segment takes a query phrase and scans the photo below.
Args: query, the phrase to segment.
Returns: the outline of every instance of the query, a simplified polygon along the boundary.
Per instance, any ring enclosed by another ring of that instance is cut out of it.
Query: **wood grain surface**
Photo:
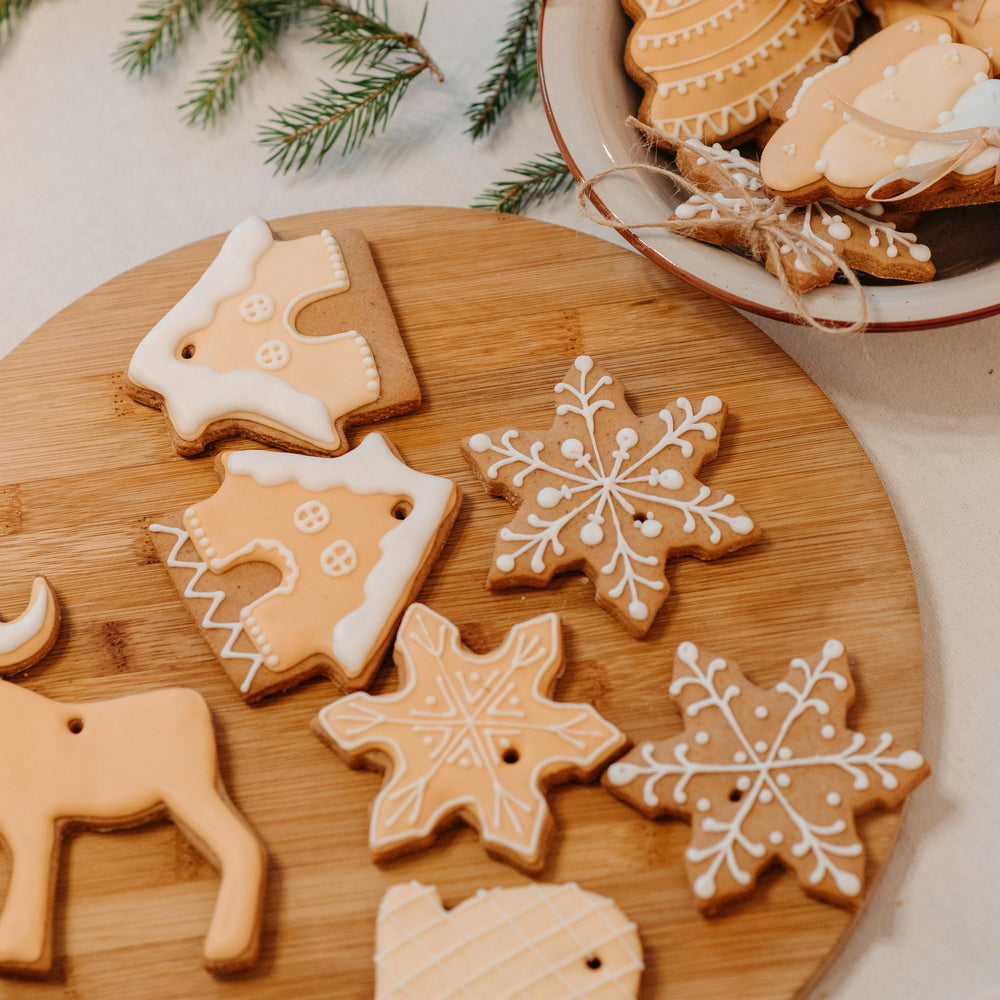
[[[367,234],[424,393],[421,410],[379,424],[413,467],[458,480],[466,495],[455,529],[419,598],[458,624],[467,642],[480,653],[496,645],[514,623],[550,610],[561,613],[568,663],[556,697],[588,701],[635,740],[670,737],[682,728],[667,691],[674,647],[684,639],[739,661],[756,684],[774,685],[793,656],[815,652],[828,637],[841,638],[850,652],[859,694],[848,721],[863,732],[893,731],[904,745],[918,745],[922,710],[922,638],[910,566],[890,505],[870,462],[837,412],[801,370],[749,322],[636,255],[585,235],[527,220],[454,209],[382,208],[319,213],[274,223],[281,238],[357,226]],[[0,364],[0,616],[9,620],[25,607],[33,575],[45,572],[62,600],[65,623],[53,652],[14,682],[60,700],[91,700],[179,683],[200,689],[214,712],[225,780],[235,801],[262,837],[271,857],[261,958],[255,970],[219,979],[202,970],[200,952],[218,885],[217,875],[170,823],[114,834],[79,832],[67,837],[57,876],[54,971],[44,983],[0,979],[0,997],[146,998],[231,997],[366,1000],[374,995],[372,952],[377,904],[387,886],[409,878],[437,884],[449,906],[484,887],[522,885],[525,876],[485,855],[470,828],[452,827],[428,850],[376,868],[368,858],[367,815],[381,776],[349,769],[309,731],[314,714],[340,692],[324,679],[249,707],[225,678],[154,554],[145,526],[216,491],[212,448],[200,459],[180,459],[170,446],[161,413],[134,403],[121,389],[121,374],[137,341],[195,280],[221,244],[220,236],[177,250],[112,280],[55,316]],[[552,390],[578,353],[591,353],[624,382],[634,409],[650,414],[669,396],[719,394],[731,407],[719,454],[699,478],[731,491],[764,529],[764,541],[711,563],[679,559],[667,571],[673,591],[646,639],[635,640],[593,602],[593,587],[580,573],[559,578],[547,589],[488,593],[485,582],[494,534],[511,516],[508,503],[484,495],[458,453],[459,438],[504,423],[543,429],[552,422]],[[690,828],[680,820],[649,821],[596,786],[566,786],[549,796],[559,826],[542,876],[610,895],[640,927],[647,965],[640,996],[670,1000],[787,1000],[813,982],[852,925],[852,914],[808,897],[780,867],[767,872],[753,898],[706,920],[694,909],[681,860]],[[875,812],[858,824],[868,852],[869,893],[874,890],[901,821],[899,812]],[[396,678],[387,663],[375,690],[391,690]]]

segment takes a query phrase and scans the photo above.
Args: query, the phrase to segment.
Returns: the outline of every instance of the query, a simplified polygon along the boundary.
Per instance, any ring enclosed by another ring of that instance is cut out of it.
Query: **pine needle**
[[[113,59],[114,63],[127,73],[141,76],[150,71],[156,62],[173,54],[182,42],[186,29],[195,25],[204,0],[144,0],[129,21],[138,26],[125,32]],[[26,3],[32,0],[7,0],[14,3]]]
[[[187,91],[188,99],[178,107],[187,123],[205,126],[213,123],[229,109],[238,88],[250,70],[259,64],[276,46],[279,35],[297,15],[298,11],[285,0],[221,0],[214,15],[224,22],[230,40],[222,58],[206,68]]]
[[[15,18],[22,15],[35,0],[0,0],[0,42],[7,40],[13,31],[13,22]]]
[[[384,1],[381,18],[377,13],[376,0],[358,0],[356,8],[341,0],[316,0],[326,10],[319,21],[317,33],[309,39],[329,46],[333,49],[329,59],[333,68],[380,68],[402,51],[409,49],[428,63],[427,68],[443,83],[444,77],[423,46],[418,36],[422,30],[427,11],[425,2],[416,36],[407,32],[399,32],[388,25],[388,10]]]
[[[337,145],[343,155],[351,151],[365,139],[384,129],[413,79],[426,70],[443,82],[444,77],[416,35],[389,27],[385,3],[380,17],[374,0],[356,0],[353,5],[345,0],[314,0],[323,10],[316,35],[311,39],[330,47],[329,59],[333,68],[352,70],[355,79],[337,84],[321,82],[319,90],[285,111],[272,108],[272,120],[260,130],[258,141],[272,150],[266,161],[278,172],[300,169],[310,162],[320,163]],[[422,31],[427,8],[425,3],[418,31]]]
[[[348,153],[365,139],[384,129],[409,85],[428,65],[424,62],[416,62],[407,67],[383,71],[376,70],[352,83],[337,86],[327,83],[300,103],[284,110],[271,108],[273,119],[259,131],[258,143],[273,149],[265,161],[274,165],[275,173],[300,169],[311,161],[319,164],[339,142],[342,153]]]
[[[466,114],[471,123],[467,131],[475,139],[482,137],[496,124],[510,103],[517,99],[533,97],[537,86],[537,34],[541,0],[519,0],[500,40],[496,61],[491,65],[487,79],[480,85],[477,91],[481,99],[467,109]]]
[[[533,159],[507,171],[514,179],[497,182],[482,193],[472,207],[508,214],[519,214],[532,204],[571,190],[576,182],[560,153],[539,154]]]

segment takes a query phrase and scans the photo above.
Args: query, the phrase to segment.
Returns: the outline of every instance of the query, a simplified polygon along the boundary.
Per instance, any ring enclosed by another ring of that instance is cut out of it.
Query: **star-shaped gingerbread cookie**
[[[854,698],[854,686],[843,644],[829,639],[818,657],[792,659],[787,675],[770,691],[751,684],[737,664],[704,652],[688,641],[678,646],[670,691],[685,719],[685,732],[669,740],[643,743],[607,770],[605,785],[651,818],[671,814],[691,819],[692,835],[686,854],[687,871],[699,909],[710,912],[725,902],[751,894],[758,875],[777,859],[795,872],[804,889],[817,896],[853,908],[861,903],[865,859],[854,816],[877,806],[896,807],[930,770],[917,750],[896,748],[888,731],[873,738],[847,728],[846,714]]]
[[[681,396],[653,416],[638,418],[626,402],[623,387],[586,356],[580,356],[563,381],[556,385],[556,418],[550,430],[523,432],[510,428],[475,434],[463,443],[464,454],[488,492],[505,497],[519,507],[513,520],[499,532],[487,585],[492,589],[546,585],[556,573],[582,568],[596,585],[596,601],[618,617],[635,636],[645,636],[669,591],[664,566],[667,558],[688,553],[709,560],[755,541],[761,532],[730,494],[710,489],[696,478],[701,465],[716,455],[727,406],[712,394],[696,404]]]
[[[559,619],[551,613],[514,626],[499,649],[479,656],[461,644],[457,626],[424,605],[413,604],[404,616],[393,653],[400,673],[398,690],[381,695],[354,693],[325,706],[314,722],[314,730],[357,767],[389,758],[388,777],[374,804],[370,824],[370,846],[377,861],[427,845],[442,825],[459,815],[477,829],[487,851],[531,873],[541,869],[553,824],[544,793],[553,784],[592,779],[604,764],[627,745],[626,737],[587,704],[559,703],[549,697],[564,666]]]

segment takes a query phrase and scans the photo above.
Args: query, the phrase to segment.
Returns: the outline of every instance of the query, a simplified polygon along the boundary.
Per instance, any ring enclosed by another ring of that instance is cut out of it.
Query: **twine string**
[[[798,321],[822,332],[855,333],[865,329],[868,322],[868,309],[863,286],[843,255],[813,233],[809,226],[801,226],[789,218],[794,209],[779,198],[756,197],[747,187],[736,185],[723,167],[707,156],[704,163],[709,177],[709,186],[698,185],[674,170],[652,163],[633,163],[612,167],[583,180],[577,188],[577,206],[582,215],[595,224],[619,230],[654,229],[678,235],[696,237],[705,233],[716,233],[722,242],[745,245],[755,260],[773,259],[777,277]],[[630,172],[648,173],[669,179],[690,197],[697,196],[711,209],[710,217],[695,220],[672,217],[632,222],[602,215],[593,204],[597,186],[608,177]],[[783,245],[812,253],[820,259],[831,262],[850,284],[857,298],[857,317],[850,323],[826,322],[816,317],[786,272],[781,251]],[[654,142],[675,152],[685,147],[685,142],[630,118],[627,123],[637,128],[647,142]]]
[[[1000,126],[982,126],[943,132],[913,129],[887,122],[858,108],[827,90],[836,107],[869,129],[886,136],[916,143],[923,141],[944,144],[960,144],[958,148],[940,158],[900,169],[878,180],[865,194],[869,200],[888,203],[906,200],[926,190],[988,149],[993,148],[1000,150]],[[904,180],[917,183],[903,192],[891,197],[878,197],[877,190],[898,180]],[[1000,156],[999,154],[994,174],[994,184],[1000,185]]]

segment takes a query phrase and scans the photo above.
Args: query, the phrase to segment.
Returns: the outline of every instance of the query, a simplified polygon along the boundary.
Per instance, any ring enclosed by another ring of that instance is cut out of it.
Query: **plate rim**
[[[746,297],[730,288],[714,283],[676,262],[628,227],[610,226],[613,230],[633,248],[663,269],[735,308],[762,317],[809,328],[802,317],[787,308]],[[556,4],[551,0],[541,0],[538,29],[537,61],[539,88],[549,126],[560,152],[576,182],[581,183],[590,175],[579,165],[579,154],[574,155],[559,123],[556,108],[558,97],[554,98],[551,75],[546,72],[546,44],[552,33],[546,31],[547,16]],[[925,317],[914,317],[912,307],[899,319],[870,318],[863,332],[902,332],[933,329],[973,322],[1000,314],[1000,296],[995,296],[996,301],[957,312],[943,312]],[[843,309],[830,313],[828,302],[812,312],[817,320],[832,327],[847,327],[852,323],[849,312],[845,317]],[[592,189],[586,195],[596,211],[611,223],[618,218],[606,201]],[[989,287],[988,270],[1000,270],[1000,261],[986,269],[976,268],[961,277],[983,276],[977,284]],[[713,251],[735,260],[740,260],[725,248],[701,244],[707,258]],[[936,287],[933,281],[925,283],[900,284],[902,291]],[[863,292],[870,307],[879,290],[878,286],[866,286]],[[584,4],[573,1],[563,5],[575,12]],[[760,268],[760,276],[773,277],[760,265],[753,265]],[[851,292],[846,286],[838,286],[836,291]],[[954,278],[938,280],[937,287]],[[784,297],[776,282],[773,287]],[[611,152],[605,144],[603,149],[611,156]]]

